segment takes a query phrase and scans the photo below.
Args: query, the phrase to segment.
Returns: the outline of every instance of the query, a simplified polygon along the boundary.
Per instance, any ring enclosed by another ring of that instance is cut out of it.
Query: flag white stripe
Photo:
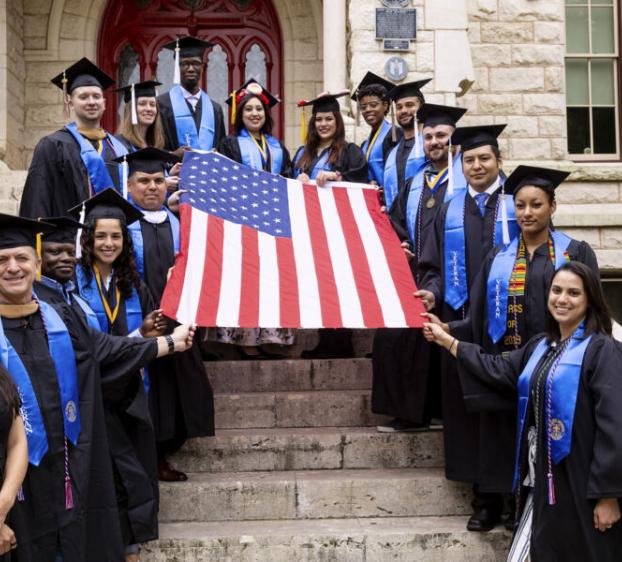
[[[327,240],[339,301],[343,325],[351,327],[365,327],[357,289],[344,235],[336,205],[332,188],[319,188],[318,195],[326,232]]]
[[[364,197],[364,192],[360,190],[347,190],[354,216],[369,260],[371,274],[378,299],[382,309],[385,326],[390,327],[401,327],[406,326],[406,320],[396,288],[391,275],[384,249],[376,228],[370,215]]]
[[[194,323],[196,319],[200,296],[202,291],[203,274],[207,239],[207,214],[192,208],[191,223],[191,230],[188,251],[188,255],[184,279],[184,284],[178,307],[178,321],[182,323]]]
[[[223,238],[222,278],[221,282],[219,303],[217,315],[217,325],[225,327],[237,327],[239,323],[239,315],[241,295],[242,244],[241,237],[242,229],[241,225],[224,220]]]
[[[319,290],[315,268],[306,211],[302,183],[288,179],[287,184],[293,249],[297,272],[297,278],[300,308],[300,319],[301,327],[323,327],[322,321]]]
[[[260,266],[259,277],[259,326],[266,327],[280,327],[280,307],[279,274],[276,245],[276,239],[272,236],[260,231],[258,234],[258,249]]]

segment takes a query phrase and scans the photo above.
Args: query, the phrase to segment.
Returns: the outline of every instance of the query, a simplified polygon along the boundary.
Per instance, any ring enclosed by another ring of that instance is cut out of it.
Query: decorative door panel
[[[227,122],[229,116],[225,100],[231,91],[240,86],[247,78],[253,77],[277,95],[281,95],[283,88],[282,63],[282,36],[276,12],[270,0],[109,0],[103,16],[98,41],[98,65],[117,81],[116,87],[133,81],[155,79],[163,83],[158,92],[168,91],[172,84],[173,76],[174,53],[162,47],[180,36],[191,35],[217,44],[205,52],[206,70],[202,86],[215,101],[223,105]],[[104,118],[104,126],[110,130],[115,129],[122,111],[122,98],[111,90],[106,93],[108,111]],[[275,132],[279,137],[283,136],[283,109],[280,104],[274,110]]]

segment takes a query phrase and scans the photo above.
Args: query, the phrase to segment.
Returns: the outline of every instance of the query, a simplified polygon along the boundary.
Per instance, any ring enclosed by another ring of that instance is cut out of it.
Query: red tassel
[[[553,479],[553,475],[552,473],[548,473],[548,504],[551,505],[555,505],[556,502],[554,484]]]
[[[71,510],[74,506],[70,478],[67,476],[65,479],[65,506],[66,510]]]

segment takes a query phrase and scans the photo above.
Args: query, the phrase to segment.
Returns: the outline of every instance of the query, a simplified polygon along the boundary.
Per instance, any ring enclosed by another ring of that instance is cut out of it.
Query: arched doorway
[[[118,85],[124,85],[131,81],[157,79],[163,83],[159,92],[167,91],[171,85],[173,74],[173,53],[161,47],[179,36],[191,35],[217,44],[205,53],[207,65],[206,82],[202,85],[214,100],[222,104],[232,89],[252,76],[277,95],[283,91],[282,56],[282,35],[277,15],[270,0],[109,0],[102,18],[98,40],[98,64],[107,73],[116,79]],[[108,110],[105,115],[104,126],[113,131],[118,121],[119,97],[110,90],[106,96]],[[283,137],[283,109],[281,103],[273,115],[276,134]]]

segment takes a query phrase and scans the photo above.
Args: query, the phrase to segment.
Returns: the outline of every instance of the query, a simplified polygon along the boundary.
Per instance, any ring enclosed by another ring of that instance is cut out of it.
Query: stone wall
[[[23,78],[25,73],[23,34],[24,26],[24,20],[22,0],[1,0],[0,5],[0,159],[12,168],[20,168],[24,166],[22,146],[24,132],[24,82]]]

